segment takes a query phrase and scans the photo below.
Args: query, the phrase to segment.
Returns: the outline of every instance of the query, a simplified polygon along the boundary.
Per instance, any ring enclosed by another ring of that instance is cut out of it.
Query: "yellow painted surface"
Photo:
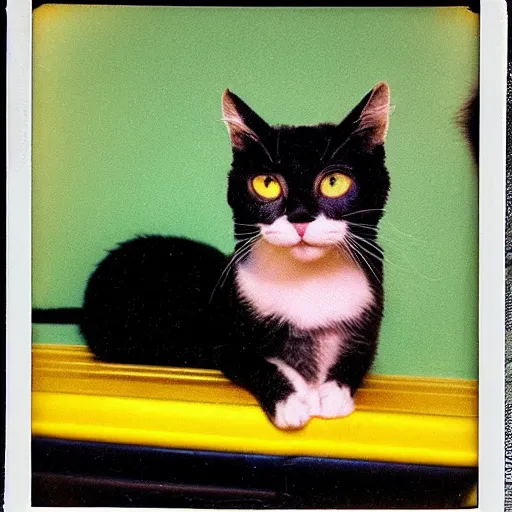
[[[231,383],[217,371],[96,363],[84,347],[39,346],[33,347],[33,375],[32,430],[34,435],[89,441],[98,441],[194,449],[286,455],[302,455],[396,462],[461,466],[477,466],[477,382],[446,379],[425,379],[405,377],[370,376],[356,396],[356,412],[347,418],[330,420],[314,419],[302,430],[282,432],[273,426],[249,393]]]

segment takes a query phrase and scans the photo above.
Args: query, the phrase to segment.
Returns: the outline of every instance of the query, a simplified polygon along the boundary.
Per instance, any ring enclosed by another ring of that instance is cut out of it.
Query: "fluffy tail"
[[[32,323],[53,324],[80,324],[82,320],[83,314],[82,308],[34,308],[32,311]]]

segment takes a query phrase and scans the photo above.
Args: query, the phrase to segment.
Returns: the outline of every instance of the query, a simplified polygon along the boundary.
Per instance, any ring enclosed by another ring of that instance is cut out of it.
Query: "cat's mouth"
[[[307,262],[316,260],[323,257],[327,253],[331,247],[327,245],[314,245],[305,241],[306,240],[301,240],[295,245],[290,248],[290,253],[296,260]]]
[[[296,244],[290,247],[311,247],[318,248],[327,249],[333,245],[333,244],[329,243],[319,242],[313,242],[302,239]]]

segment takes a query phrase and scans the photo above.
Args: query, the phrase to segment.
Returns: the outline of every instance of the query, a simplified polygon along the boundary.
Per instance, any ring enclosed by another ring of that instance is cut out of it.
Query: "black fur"
[[[88,282],[83,305],[83,318],[80,328],[92,351],[102,360],[115,362],[200,367],[211,367],[211,358],[206,357],[208,345],[211,339],[211,328],[208,324],[209,318],[209,298],[218,277],[227,263],[226,257],[216,249],[190,240],[159,236],[143,236],[121,244],[100,263]]]
[[[479,158],[479,98],[479,90],[476,90],[469,100],[465,103],[459,112],[459,116],[458,123],[462,130],[471,150],[472,156],[476,164],[478,164]]]
[[[191,241],[169,237],[146,236],[124,243],[110,253],[91,276],[84,299],[84,315],[81,331],[94,353],[102,360],[163,365],[194,366],[221,369],[227,377],[251,391],[257,398],[266,412],[272,417],[277,403],[293,392],[293,387],[267,358],[278,357],[293,367],[308,380],[313,379],[316,371],[315,338],[319,331],[302,331],[278,319],[258,320],[249,305],[241,298],[231,269],[218,281],[229,260],[216,249]],[[291,222],[308,222],[321,212],[329,218],[339,219],[345,216],[352,222],[376,227],[383,213],[389,190],[389,177],[384,163],[385,155],[382,141],[376,142],[371,126],[360,130],[360,116],[370,97],[371,91],[341,123],[299,127],[283,126],[271,127],[235,95],[229,92],[229,99],[252,135],[232,133],[233,161],[228,180],[228,202],[233,212],[236,248],[240,249],[255,228],[243,224],[270,223],[285,214]],[[382,261],[361,250],[367,261],[354,254],[372,286],[376,301],[360,320],[349,325],[342,322],[328,328],[350,333],[350,350],[344,352],[330,372],[329,377],[349,386],[353,394],[361,384],[375,357],[383,305],[383,276]],[[317,176],[327,170],[340,170],[351,177],[356,184],[348,194],[338,199],[319,198],[314,186]],[[248,179],[263,173],[278,175],[286,182],[287,194],[276,201],[262,202],[249,191]],[[375,230],[352,225],[351,232],[368,240],[360,245],[375,255],[378,251]]]

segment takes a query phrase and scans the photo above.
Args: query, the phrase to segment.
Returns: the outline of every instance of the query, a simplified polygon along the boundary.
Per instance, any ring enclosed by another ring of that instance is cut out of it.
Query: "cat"
[[[477,164],[475,167],[478,174],[479,152],[479,110],[480,106],[479,89],[477,88],[459,110],[456,121],[457,124],[461,130],[470,148],[472,159]]]
[[[96,357],[104,361],[211,368],[220,369],[229,379],[251,392],[274,425],[281,429],[302,429],[312,417],[330,418],[347,416],[354,411],[354,395],[374,362],[384,304],[382,250],[377,242],[378,224],[383,215],[390,188],[390,178],[386,168],[384,143],[389,123],[390,101],[389,85],[379,82],[339,124],[325,123],[312,126],[270,126],[239,97],[227,89],[222,96],[222,110],[232,147],[232,163],[228,177],[227,200],[232,210],[236,251],[229,257],[211,246],[183,238],[147,235],[120,244],[99,263],[86,285],[80,331]]]

